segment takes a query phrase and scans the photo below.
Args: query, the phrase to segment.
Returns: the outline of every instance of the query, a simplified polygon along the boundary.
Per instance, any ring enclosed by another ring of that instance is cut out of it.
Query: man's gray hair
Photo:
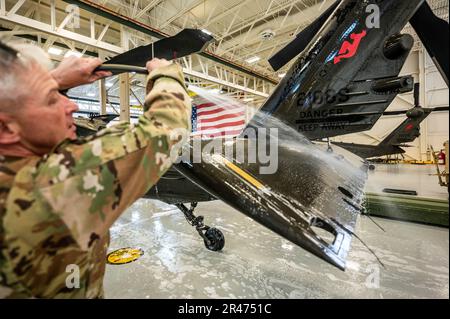
[[[23,83],[23,78],[25,74],[29,69],[33,63],[37,63],[47,70],[51,70],[53,66],[48,54],[42,49],[37,46],[23,42],[16,42],[4,43],[0,42],[0,111],[9,111],[26,92],[26,84]]]
[[[49,71],[53,69],[53,64],[48,53],[41,48],[36,45],[25,42],[9,42],[8,45],[17,51],[18,51],[22,58],[27,61],[33,60],[43,67],[45,69]]]

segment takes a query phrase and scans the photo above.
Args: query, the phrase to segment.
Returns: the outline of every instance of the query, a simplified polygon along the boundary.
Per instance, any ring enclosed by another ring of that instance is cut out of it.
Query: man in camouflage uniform
[[[27,59],[2,44],[0,48],[0,297],[73,298],[97,298],[103,296],[103,278],[105,270],[105,260],[109,239],[108,230],[126,208],[143,195],[166,171],[172,164],[170,154],[175,145],[180,145],[182,137],[173,138],[169,135],[178,129],[190,130],[191,105],[187,93],[181,68],[164,60],[153,59],[146,65],[150,72],[148,81],[144,112],[137,125],[122,123],[104,130],[89,138],[73,140],[75,132],[72,115],[77,109],[76,105],[59,93],[60,89],[91,82],[107,74],[93,71],[102,61],[95,59],[77,59],[70,62],[58,72],[48,72],[32,59]],[[80,270],[80,288],[71,288],[65,283],[74,266]],[[15,83],[13,87],[8,88],[8,84]]]

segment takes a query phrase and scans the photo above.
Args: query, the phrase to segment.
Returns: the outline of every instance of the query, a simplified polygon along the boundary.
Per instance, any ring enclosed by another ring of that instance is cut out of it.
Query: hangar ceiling
[[[54,47],[62,49],[62,53],[53,50],[52,59],[59,60],[69,51],[98,56],[105,58],[135,47],[157,40],[158,36],[174,35],[184,28],[200,28],[212,33],[217,41],[207,49],[209,57],[196,55],[181,61],[192,82],[208,87],[222,90],[223,93],[257,105],[263,102],[290,65],[286,66],[275,74],[266,60],[294,38],[296,34],[309,24],[322,12],[332,4],[333,0],[159,0],[82,0],[78,1],[50,0],[0,0],[0,37],[22,36],[37,42],[47,50]],[[439,16],[448,20],[448,0],[433,0],[428,2]],[[142,99],[143,91],[140,83],[143,79],[135,75],[135,94]],[[81,96],[97,95],[97,90],[90,88],[82,88],[77,92]],[[107,18],[112,15],[119,16],[128,23],[120,23]],[[111,81],[109,90],[119,90],[115,86],[117,81]],[[75,22],[74,18],[79,13],[80,19]],[[408,26],[407,31],[414,33]]]

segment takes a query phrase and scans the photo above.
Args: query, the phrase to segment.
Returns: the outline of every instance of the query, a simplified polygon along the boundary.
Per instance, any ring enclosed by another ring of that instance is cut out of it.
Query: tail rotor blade
[[[410,22],[433,60],[448,86],[449,70],[449,24],[435,15],[426,0],[421,7],[420,7],[411,19]]]
[[[114,57],[103,64],[105,66],[104,70],[111,70],[115,74],[126,72],[128,72],[124,66],[140,67],[141,68],[145,67],[146,63],[153,58],[157,58],[171,60],[176,59],[196,53],[204,51],[209,44],[215,39],[212,36],[200,30],[190,29],[185,29],[174,36],[157,41],[149,45],[138,47]],[[113,65],[109,68],[107,66],[109,65]],[[137,70],[131,70],[134,72]]]
[[[305,49],[329,17],[337,7],[341,1],[337,1],[328,9],[317,19],[296,36],[296,38],[280,51],[269,59],[269,63],[276,72],[285,65]]]

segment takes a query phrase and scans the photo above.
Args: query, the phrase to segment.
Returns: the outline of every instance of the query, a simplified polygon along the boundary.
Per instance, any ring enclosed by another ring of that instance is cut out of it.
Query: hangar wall
[[[449,90],[428,54],[425,54],[425,70],[426,96],[428,107],[432,107],[449,106]],[[423,138],[428,145],[432,145],[435,151],[443,148],[443,143],[449,139],[449,127],[448,123],[449,119],[449,112],[437,112],[430,115],[424,124],[423,132],[427,131]]]

